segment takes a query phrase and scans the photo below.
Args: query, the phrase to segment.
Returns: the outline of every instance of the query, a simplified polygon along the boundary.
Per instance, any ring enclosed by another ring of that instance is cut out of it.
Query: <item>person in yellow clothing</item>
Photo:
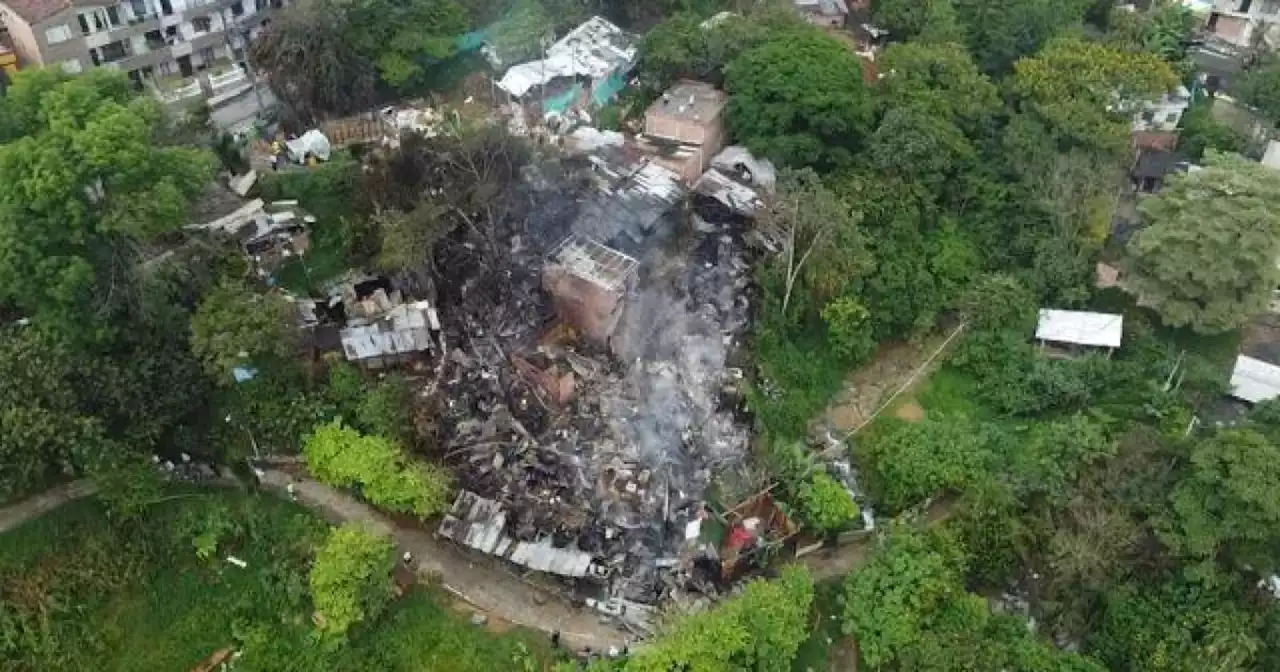
[[[284,148],[283,144],[277,139],[272,142],[271,147],[271,163],[273,171],[278,171],[280,162],[283,160]]]

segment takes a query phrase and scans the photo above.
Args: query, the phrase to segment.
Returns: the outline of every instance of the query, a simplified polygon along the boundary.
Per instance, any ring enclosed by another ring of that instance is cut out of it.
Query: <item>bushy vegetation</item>
[[[0,658],[13,670],[101,669],[118,671],[189,669],[224,646],[240,649],[235,669],[256,672],[318,672],[322,670],[423,669],[469,672],[542,666],[547,656],[546,639],[518,633],[496,636],[442,607],[445,597],[419,587],[382,609],[373,608],[389,596],[392,553],[386,541],[344,528],[327,532],[325,524],[289,503],[235,492],[186,490],[172,493],[166,507],[150,511],[145,524],[114,521],[99,501],[82,500],[0,536]],[[358,593],[364,622],[347,631],[345,646],[336,646],[328,636],[318,639],[312,612],[320,609],[326,633],[337,623],[334,597]],[[352,577],[366,577],[373,592],[355,590]],[[228,555],[245,562],[244,569],[226,562]],[[346,561],[354,561],[362,570],[347,572]]]
[[[310,472],[319,480],[338,487],[355,488],[373,504],[396,512],[412,514],[425,518],[443,511],[448,503],[450,480],[446,472],[428,463],[417,463],[405,455],[401,447],[388,438],[363,434],[342,424],[340,419],[315,428],[304,442],[304,451]]]

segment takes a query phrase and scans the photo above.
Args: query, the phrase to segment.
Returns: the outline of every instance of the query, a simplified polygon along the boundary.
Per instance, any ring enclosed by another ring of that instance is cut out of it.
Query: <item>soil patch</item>
[[[909,400],[894,409],[894,416],[908,422],[914,423],[922,421],[925,417],[926,413],[919,403],[914,400]]]

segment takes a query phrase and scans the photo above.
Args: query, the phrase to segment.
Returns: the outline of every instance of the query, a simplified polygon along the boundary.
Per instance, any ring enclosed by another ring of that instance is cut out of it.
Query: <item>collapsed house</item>
[[[265,202],[261,199],[244,200],[231,192],[220,188],[214,192],[219,203],[214,211],[225,213],[213,219],[188,225],[186,229],[218,232],[238,240],[258,276],[270,282],[275,272],[288,260],[305,255],[310,246],[310,229],[317,219],[299,208],[297,200]]]
[[[520,103],[526,105],[537,104],[541,116],[568,116],[577,110],[601,106],[609,102],[625,85],[627,76],[635,63],[637,55],[637,37],[624,31],[604,18],[596,16],[578,26],[545,50],[544,58],[510,67],[497,83],[498,87]]]
[[[498,238],[499,254],[441,288],[443,329],[452,345],[440,386],[440,446],[465,491],[437,533],[473,550],[562,578],[587,603],[639,631],[658,602],[715,593],[722,575],[720,541],[698,522],[709,517],[708,492],[714,478],[727,501],[735,502],[763,487],[741,469],[750,439],[739,386],[741,371],[730,365],[748,324],[751,279],[740,222],[690,224],[681,203],[686,195],[678,174],[602,132],[579,134],[586,157],[530,165],[515,197],[529,208]]]
[[[441,327],[437,313],[428,300],[396,305],[385,313],[367,321],[361,320],[350,320],[347,327],[341,330],[340,335],[342,347],[347,359],[367,369],[376,370],[419,359],[436,353]]]

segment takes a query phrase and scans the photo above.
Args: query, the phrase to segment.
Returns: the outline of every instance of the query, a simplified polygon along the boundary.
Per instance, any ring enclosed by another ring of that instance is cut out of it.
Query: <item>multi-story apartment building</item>
[[[1280,0],[1213,0],[1213,5],[1205,25],[1206,30],[1213,36],[1235,47],[1246,49],[1260,47],[1269,49],[1280,45]]]
[[[72,74],[94,67],[108,67],[126,72],[140,87],[147,80],[189,78],[223,64],[242,60],[245,40],[257,31],[270,12],[287,4],[286,0],[0,0],[0,20],[9,31],[15,50],[24,66],[59,67]]]

